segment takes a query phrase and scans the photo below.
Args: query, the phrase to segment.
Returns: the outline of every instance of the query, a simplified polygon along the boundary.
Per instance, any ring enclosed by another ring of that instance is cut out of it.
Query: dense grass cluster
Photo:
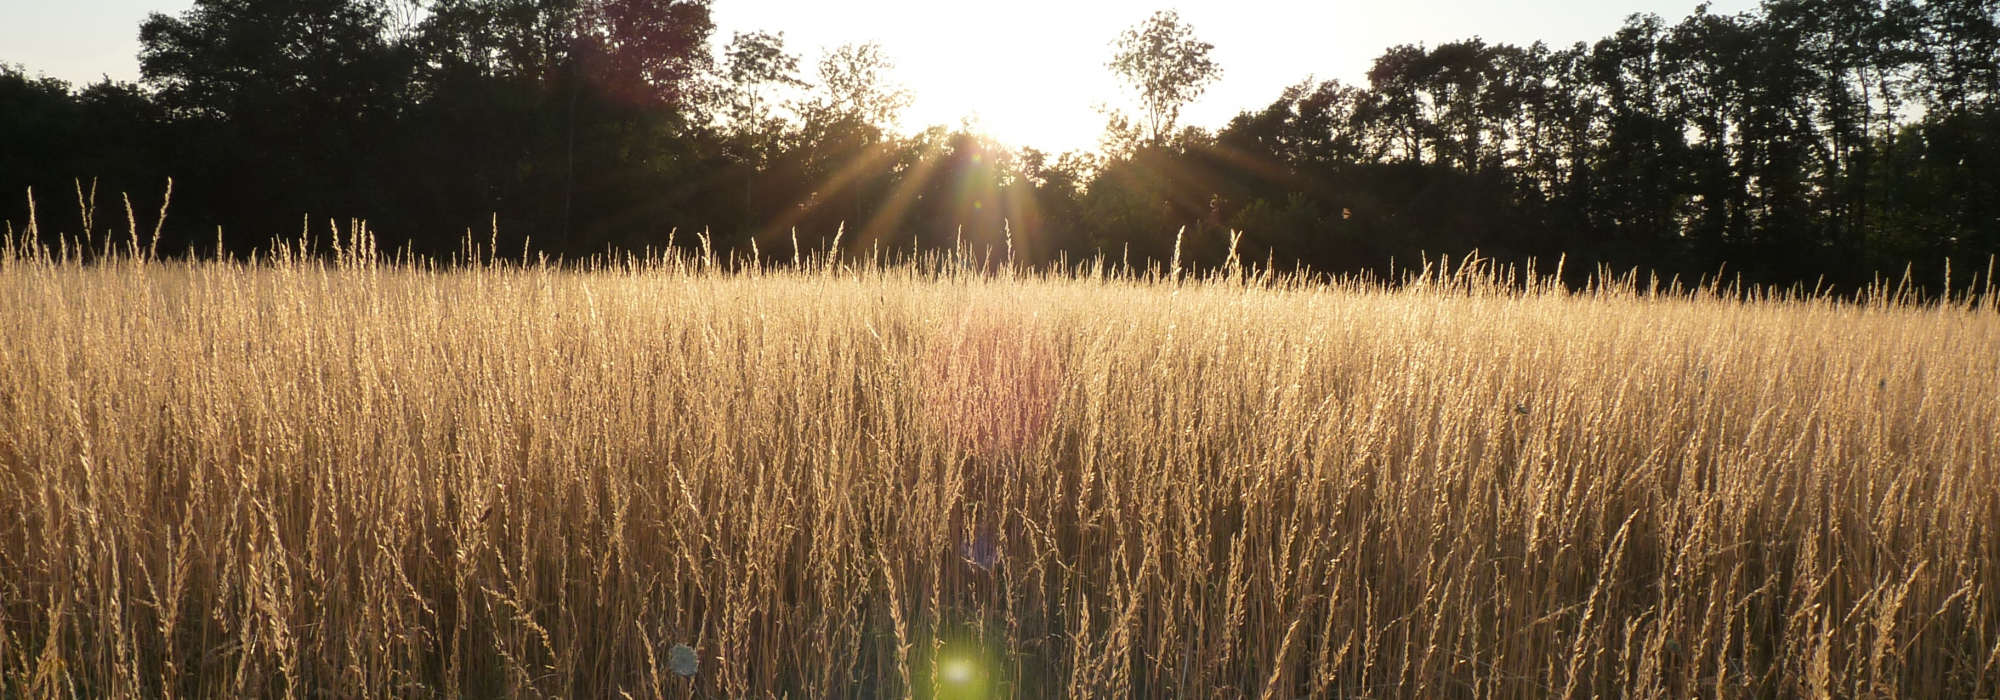
[[[1941,303],[1640,292],[1626,284],[1571,294],[1534,280],[1439,272],[1395,289],[1242,275],[1015,274],[946,262],[724,270],[697,257],[572,268],[496,263],[443,266],[284,254],[257,262],[70,262],[18,248],[0,261],[0,697],[1120,698],[1125,697],[1994,697],[2000,683],[2000,315],[1975,298]]]

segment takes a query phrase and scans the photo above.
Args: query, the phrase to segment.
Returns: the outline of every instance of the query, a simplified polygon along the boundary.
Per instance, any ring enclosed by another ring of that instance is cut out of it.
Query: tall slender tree
[[[1120,35],[1114,44],[1116,51],[1108,65],[1137,94],[1145,122],[1147,138],[1151,145],[1161,145],[1176,129],[1182,108],[1199,97],[1209,85],[1220,78],[1223,69],[1209,56],[1215,46],[1197,38],[1191,26],[1181,21],[1176,11],[1161,11]]]

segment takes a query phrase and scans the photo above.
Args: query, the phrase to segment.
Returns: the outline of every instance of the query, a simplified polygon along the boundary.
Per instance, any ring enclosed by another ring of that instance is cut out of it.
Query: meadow
[[[1441,262],[1395,286],[1275,275],[1233,267],[1201,275],[1084,267],[1040,273],[952,256],[887,264],[810,257],[751,265],[695,254],[566,265],[469,257],[450,264],[379,258],[364,235],[327,257],[286,248],[252,261],[160,261],[139,252],[86,263],[15,242],[0,257],[0,697],[1121,698],[1990,698],[2000,694],[2000,314],[1983,293],[1925,300],[1884,287],[1853,298],[1609,279],[1576,292],[1524,271]]]

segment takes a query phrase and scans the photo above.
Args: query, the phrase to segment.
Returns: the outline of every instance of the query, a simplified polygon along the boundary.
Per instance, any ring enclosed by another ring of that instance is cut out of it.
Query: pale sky
[[[1362,84],[1371,60],[1389,46],[1404,43],[1435,44],[1479,35],[1491,43],[1527,44],[1539,39],[1556,46],[1605,37],[1634,12],[1654,12],[1674,21],[1692,12],[1699,0],[1327,0],[1313,3],[1272,0],[1019,0],[990,3],[942,2],[938,0],[713,0],[718,46],[736,31],[780,31],[808,74],[822,49],[852,42],[878,41],[897,66],[895,76],[916,98],[902,122],[906,130],[976,118],[981,129],[1005,142],[1056,151],[1094,147],[1104,125],[1095,105],[1130,106],[1129,98],[1106,66],[1116,34],[1162,9],[1176,9],[1201,39],[1212,43],[1224,76],[1183,114],[1183,122],[1216,129],[1240,111],[1267,106],[1284,87],[1312,75]],[[137,27],[148,12],[179,13],[193,0],[0,0],[0,60],[73,82],[137,78]],[[1732,13],[1755,8],[1756,0],[1714,0],[1710,12]]]

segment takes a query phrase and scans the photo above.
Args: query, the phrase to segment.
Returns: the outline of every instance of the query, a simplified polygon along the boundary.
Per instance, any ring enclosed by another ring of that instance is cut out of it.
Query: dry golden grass
[[[1615,284],[1585,295],[1444,274],[1401,290],[1226,276],[1189,281],[973,273],[947,264],[721,273],[688,258],[574,270],[495,263],[447,269],[358,258],[224,263],[64,262],[19,247],[0,261],[0,697],[1124,698],[1996,697],[2000,684],[2000,318],[1989,306],[1642,295]]]

